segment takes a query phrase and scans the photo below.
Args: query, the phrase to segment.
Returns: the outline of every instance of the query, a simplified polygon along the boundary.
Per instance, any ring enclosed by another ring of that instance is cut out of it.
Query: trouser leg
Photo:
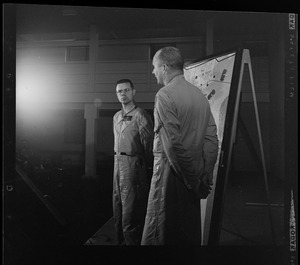
[[[117,242],[120,246],[121,245],[125,243],[125,240],[123,235],[122,220],[122,204],[120,190],[119,185],[119,181],[120,177],[118,167],[118,162],[116,158],[115,159],[114,173],[113,180],[113,194],[112,198],[113,206],[113,212],[114,224],[117,238]]]
[[[123,207],[123,214],[122,218],[123,234],[125,239],[126,245],[138,245],[140,244],[140,240],[139,236],[140,232],[140,223],[138,218],[136,194],[136,185],[128,185],[126,189],[123,190],[122,196],[124,196]]]
[[[141,226],[139,203],[137,192],[139,188],[139,177],[138,175],[140,166],[137,157],[124,157],[124,163],[121,168],[120,188],[121,192],[122,204],[123,209],[122,214],[122,218],[123,234],[125,239],[126,245],[139,245],[140,243]]]
[[[114,192],[114,207],[115,224],[118,238],[121,239],[121,226],[126,245],[140,245],[146,209],[149,189],[148,186],[145,169],[141,167],[140,159],[137,157],[129,157],[121,156],[116,159],[115,164]]]

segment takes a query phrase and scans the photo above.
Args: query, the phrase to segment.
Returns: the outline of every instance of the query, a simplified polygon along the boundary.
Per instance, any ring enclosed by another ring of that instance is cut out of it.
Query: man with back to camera
[[[115,151],[114,164],[113,193],[113,210],[115,227],[117,235],[117,240],[119,245],[140,245],[147,204],[151,174],[148,174],[148,169],[152,168],[153,158],[152,152],[153,142],[153,123],[149,114],[141,108],[136,106],[134,99],[136,91],[132,82],[130,79],[121,79],[116,84],[116,92],[118,99],[122,105],[122,110],[118,111],[113,117],[114,133],[114,153]]]
[[[156,93],[154,112],[154,139],[153,148],[154,158],[153,171],[142,241],[141,245],[201,245],[201,223],[200,198],[207,198],[213,184],[213,171],[218,152],[218,142],[216,125],[208,101],[199,89],[185,80],[183,74],[183,59],[178,49],[173,47],[164,47],[153,56],[153,71],[158,83],[165,85]]]

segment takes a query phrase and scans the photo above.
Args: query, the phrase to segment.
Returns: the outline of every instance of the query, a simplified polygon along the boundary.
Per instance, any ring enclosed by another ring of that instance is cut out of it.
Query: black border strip
[[[285,220],[285,231],[284,231],[286,243],[289,251],[289,264],[293,265],[298,264],[298,241],[297,237],[298,213],[298,188],[297,184],[298,170],[298,68],[298,15],[294,13],[290,13],[286,15],[284,28],[285,30],[285,103],[284,108],[285,114],[284,135],[285,139],[284,144],[285,159],[284,163],[285,167],[284,171],[285,173]]]
[[[15,176],[14,172],[15,162],[15,119],[16,113],[15,109],[16,105],[15,101],[16,95],[16,52],[16,6],[13,4],[4,4],[3,9],[3,35],[4,39],[3,52],[3,60],[2,65],[3,73],[3,113],[2,115],[3,119],[4,135],[3,139],[4,143],[3,149],[4,159],[3,158],[4,166],[4,181],[8,180],[12,180]]]

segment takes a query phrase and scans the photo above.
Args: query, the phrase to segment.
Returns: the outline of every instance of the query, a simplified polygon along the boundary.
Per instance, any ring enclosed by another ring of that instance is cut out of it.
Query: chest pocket
[[[138,131],[138,128],[136,124],[135,120],[133,116],[127,116],[123,117],[123,118],[121,122],[121,132],[124,133],[126,132],[124,131],[128,131],[129,134],[132,133],[134,134],[135,132],[133,131]]]
[[[126,119],[122,121],[119,145],[119,150],[123,152],[127,152],[131,154],[136,154],[141,152],[141,144],[139,130],[137,122],[134,115],[129,118],[126,118]]]

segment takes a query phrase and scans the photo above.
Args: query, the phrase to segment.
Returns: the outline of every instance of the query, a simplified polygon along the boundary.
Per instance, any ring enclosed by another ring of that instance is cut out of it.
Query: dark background
[[[45,197],[42,201],[14,170],[15,156],[15,126],[14,122],[15,110],[15,64],[15,42],[22,39],[26,34],[34,33],[33,37],[38,38],[46,33],[55,36],[60,33],[77,32],[89,32],[89,26],[92,22],[100,27],[102,40],[118,39],[193,36],[205,31],[207,19],[214,19],[215,50],[222,50],[240,43],[240,36],[248,35],[248,43],[258,56],[260,52],[269,55],[278,52],[276,45],[262,46],[259,41],[252,45],[250,40],[257,41],[257,37],[266,34],[267,43],[279,42],[283,44],[278,55],[286,64],[274,67],[270,74],[271,100],[269,112],[278,114],[269,120],[268,116],[261,120],[261,124],[268,124],[273,132],[271,141],[284,153],[278,154],[270,153],[270,171],[274,181],[285,187],[288,192],[296,183],[295,179],[297,168],[296,132],[297,116],[295,112],[297,102],[284,93],[290,87],[285,78],[294,73],[287,68],[288,45],[287,41],[286,16],[279,13],[266,13],[216,12],[219,8],[212,8],[213,11],[197,16],[197,10],[190,9],[183,17],[181,10],[137,10],[133,8],[125,9],[106,9],[101,11],[80,6],[74,7],[67,4],[64,9],[62,5],[44,8],[42,5],[23,7],[16,13],[13,6],[7,6],[4,21],[5,28],[4,33],[4,112],[4,194],[4,248],[5,264],[73,264],[78,261],[74,256],[86,257],[95,264],[105,262],[110,263],[124,259],[126,255],[135,256],[134,250],[118,250],[119,258],[111,256],[111,249],[103,249],[96,251],[80,247],[112,214],[110,201],[111,193],[111,177],[92,180],[81,180],[85,169],[81,166],[66,166],[62,167],[59,163],[51,166],[48,171],[42,171],[45,177],[39,183],[39,187]],[[225,259],[230,260],[235,264],[277,264],[280,260],[278,256],[290,258],[287,248],[249,247],[231,248],[212,248],[182,250],[183,255],[176,254],[176,249],[157,250],[153,252],[165,258],[161,261],[190,261],[190,265],[200,260],[208,264],[215,264]],[[43,202],[50,202],[67,221],[67,225],[59,223],[53,214],[48,211]],[[97,169],[104,176],[112,176],[111,160],[104,159]],[[272,80],[278,74],[282,76],[281,80],[285,85],[283,93],[279,87],[272,91]],[[72,16],[62,16],[62,12],[77,12],[79,19]],[[34,171],[27,171],[28,176],[34,177]],[[141,255],[150,253],[145,250],[139,250]],[[288,237],[288,229],[285,224],[286,241]],[[269,57],[271,64],[278,61]],[[114,111],[107,113],[108,117],[112,117]],[[284,199],[289,204],[289,194]],[[149,261],[160,262],[152,257]],[[14,187],[11,192],[6,187]],[[260,259],[253,258],[256,253]],[[244,115],[248,115],[249,111],[245,110]],[[290,212],[285,211],[286,218]],[[17,36],[15,30],[16,26],[18,30]],[[39,166],[40,161],[34,163]]]

